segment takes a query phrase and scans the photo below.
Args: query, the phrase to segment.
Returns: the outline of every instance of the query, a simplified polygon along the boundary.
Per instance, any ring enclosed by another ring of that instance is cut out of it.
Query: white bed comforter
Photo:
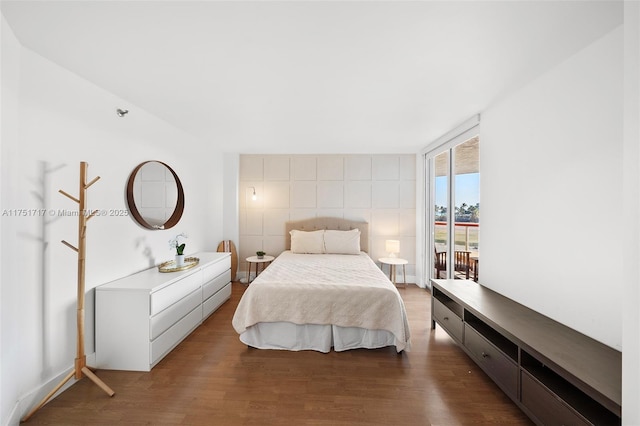
[[[262,322],[290,322],[296,324],[310,324],[337,325],[343,327],[357,327],[374,330],[387,330],[395,335],[397,351],[410,350],[410,333],[404,304],[396,288],[365,252],[355,255],[313,254],[296,254],[285,251],[249,285],[239,303],[232,321],[234,329],[240,334],[253,325]]]

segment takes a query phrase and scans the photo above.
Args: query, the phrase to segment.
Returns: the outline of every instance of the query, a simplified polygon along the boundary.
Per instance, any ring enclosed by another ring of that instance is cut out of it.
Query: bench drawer
[[[521,399],[522,404],[538,419],[541,424],[550,425],[556,424],[561,425],[587,425],[592,424],[584,419],[576,412],[565,404],[556,396],[550,392],[547,388],[525,371],[523,370],[521,380],[522,380]]]
[[[433,315],[437,322],[457,341],[462,342],[463,340],[463,330],[464,328],[462,319],[438,300],[434,298],[433,309]]]
[[[464,338],[464,345],[472,355],[473,360],[495,381],[500,385],[507,394],[514,398],[517,398],[518,379],[519,368],[515,362],[491,343],[473,328],[465,323]]]

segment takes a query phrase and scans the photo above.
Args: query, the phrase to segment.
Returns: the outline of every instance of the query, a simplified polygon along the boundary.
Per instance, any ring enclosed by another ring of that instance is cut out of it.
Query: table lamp
[[[385,250],[389,253],[389,257],[395,258],[396,254],[400,252],[400,241],[398,240],[386,240],[385,243]]]

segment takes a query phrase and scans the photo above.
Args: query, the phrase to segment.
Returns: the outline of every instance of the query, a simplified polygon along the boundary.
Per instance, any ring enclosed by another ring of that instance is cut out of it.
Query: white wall
[[[239,174],[239,161],[240,155],[237,153],[224,153],[223,173],[224,177],[224,193],[223,197],[224,201],[223,206],[224,210],[223,217],[223,226],[224,232],[223,236],[225,240],[230,240],[237,244],[239,240],[239,209],[238,196]]]
[[[414,275],[416,235],[415,218],[415,186],[416,164],[415,155],[240,155],[240,168],[239,202],[240,210],[240,235],[239,258],[243,260],[261,250],[277,255],[285,249],[285,221],[322,216],[341,217],[349,219],[369,222],[369,254],[374,260],[387,255],[384,246],[386,239],[399,239],[401,243],[400,257],[407,259],[407,282]],[[255,202],[251,198],[252,190],[248,187],[256,187],[258,198]],[[240,267],[246,269],[246,262],[240,261]]]
[[[171,230],[151,231],[143,229],[126,216],[100,216],[89,220],[87,234],[86,289],[90,290],[98,285],[149,267],[173,256],[167,241],[181,231],[189,233],[185,254],[203,250],[214,251],[222,236],[222,187],[223,155],[217,152],[203,152],[201,143],[177,129],[20,46],[3,19],[2,26],[2,142],[0,156],[2,160],[2,251],[1,311],[2,333],[0,337],[2,393],[0,424],[14,423],[47,393],[73,365],[75,354],[76,253],[59,243],[63,239],[77,245],[77,218],[57,215],[60,209],[76,210],[78,205],[57,192],[60,188],[73,195],[78,195],[79,161],[89,163],[88,178],[101,177],[88,191],[89,208],[126,211],[125,187],[129,174],[138,163],[147,160],[160,160],[170,165],[181,179],[185,192],[185,212],[179,224]],[[93,301],[89,290],[87,301],[86,348],[89,359],[93,351]],[[27,216],[16,216],[17,209],[45,209],[45,215],[31,213]],[[125,119],[115,115],[116,108],[130,109]]]
[[[622,323],[623,289],[622,258],[623,236],[627,230],[619,219],[622,204],[623,28],[619,27],[610,33],[482,113],[480,154],[482,207],[480,282],[502,294],[610,346],[620,350],[622,346]]]
[[[624,55],[624,83],[624,142],[623,153],[624,187],[623,222],[629,229],[624,234],[625,243],[623,249],[624,296],[623,343],[623,398],[622,402],[624,423],[629,425],[640,424],[640,316],[638,308],[640,304],[640,205],[640,150],[639,146],[640,132],[640,2],[625,2],[624,27],[625,50]]]
[[[4,153],[7,141],[17,139],[17,111],[19,103],[18,87],[20,82],[19,71],[20,46],[6,23],[4,16],[1,16],[0,25],[0,130],[0,170],[5,170],[7,163],[7,157]],[[4,287],[8,280],[7,268],[1,265],[0,270],[0,424],[6,424],[9,413],[17,399],[15,377],[10,377],[15,382],[7,383],[8,378],[4,366],[13,361],[19,354],[14,353],[12,343],[18,340],[19,336],[11,326],[16,321],[5,314],[5,303],[6,297]],[[10,249],[10,241],[4,237],[7,235],[5,222],[0,215],[0,259],[2,259],[7,249]],[[4,173],[0,173],[0,211],[6,207],[5,196],[8,190],[7,181],[4,177]]]

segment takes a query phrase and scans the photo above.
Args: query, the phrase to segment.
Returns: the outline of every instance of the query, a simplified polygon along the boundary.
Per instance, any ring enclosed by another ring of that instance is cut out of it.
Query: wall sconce
[[[389,253],[389,257],[395,258],[396,254],[400,252],[400,241],[398,240],[386,240],[385,243],[385,250]]]
[[[255,187],[249,187],[247,188],[251,188],[253,192],[252,193],[252,200],[255,201],[257,200],[257,197]]]

